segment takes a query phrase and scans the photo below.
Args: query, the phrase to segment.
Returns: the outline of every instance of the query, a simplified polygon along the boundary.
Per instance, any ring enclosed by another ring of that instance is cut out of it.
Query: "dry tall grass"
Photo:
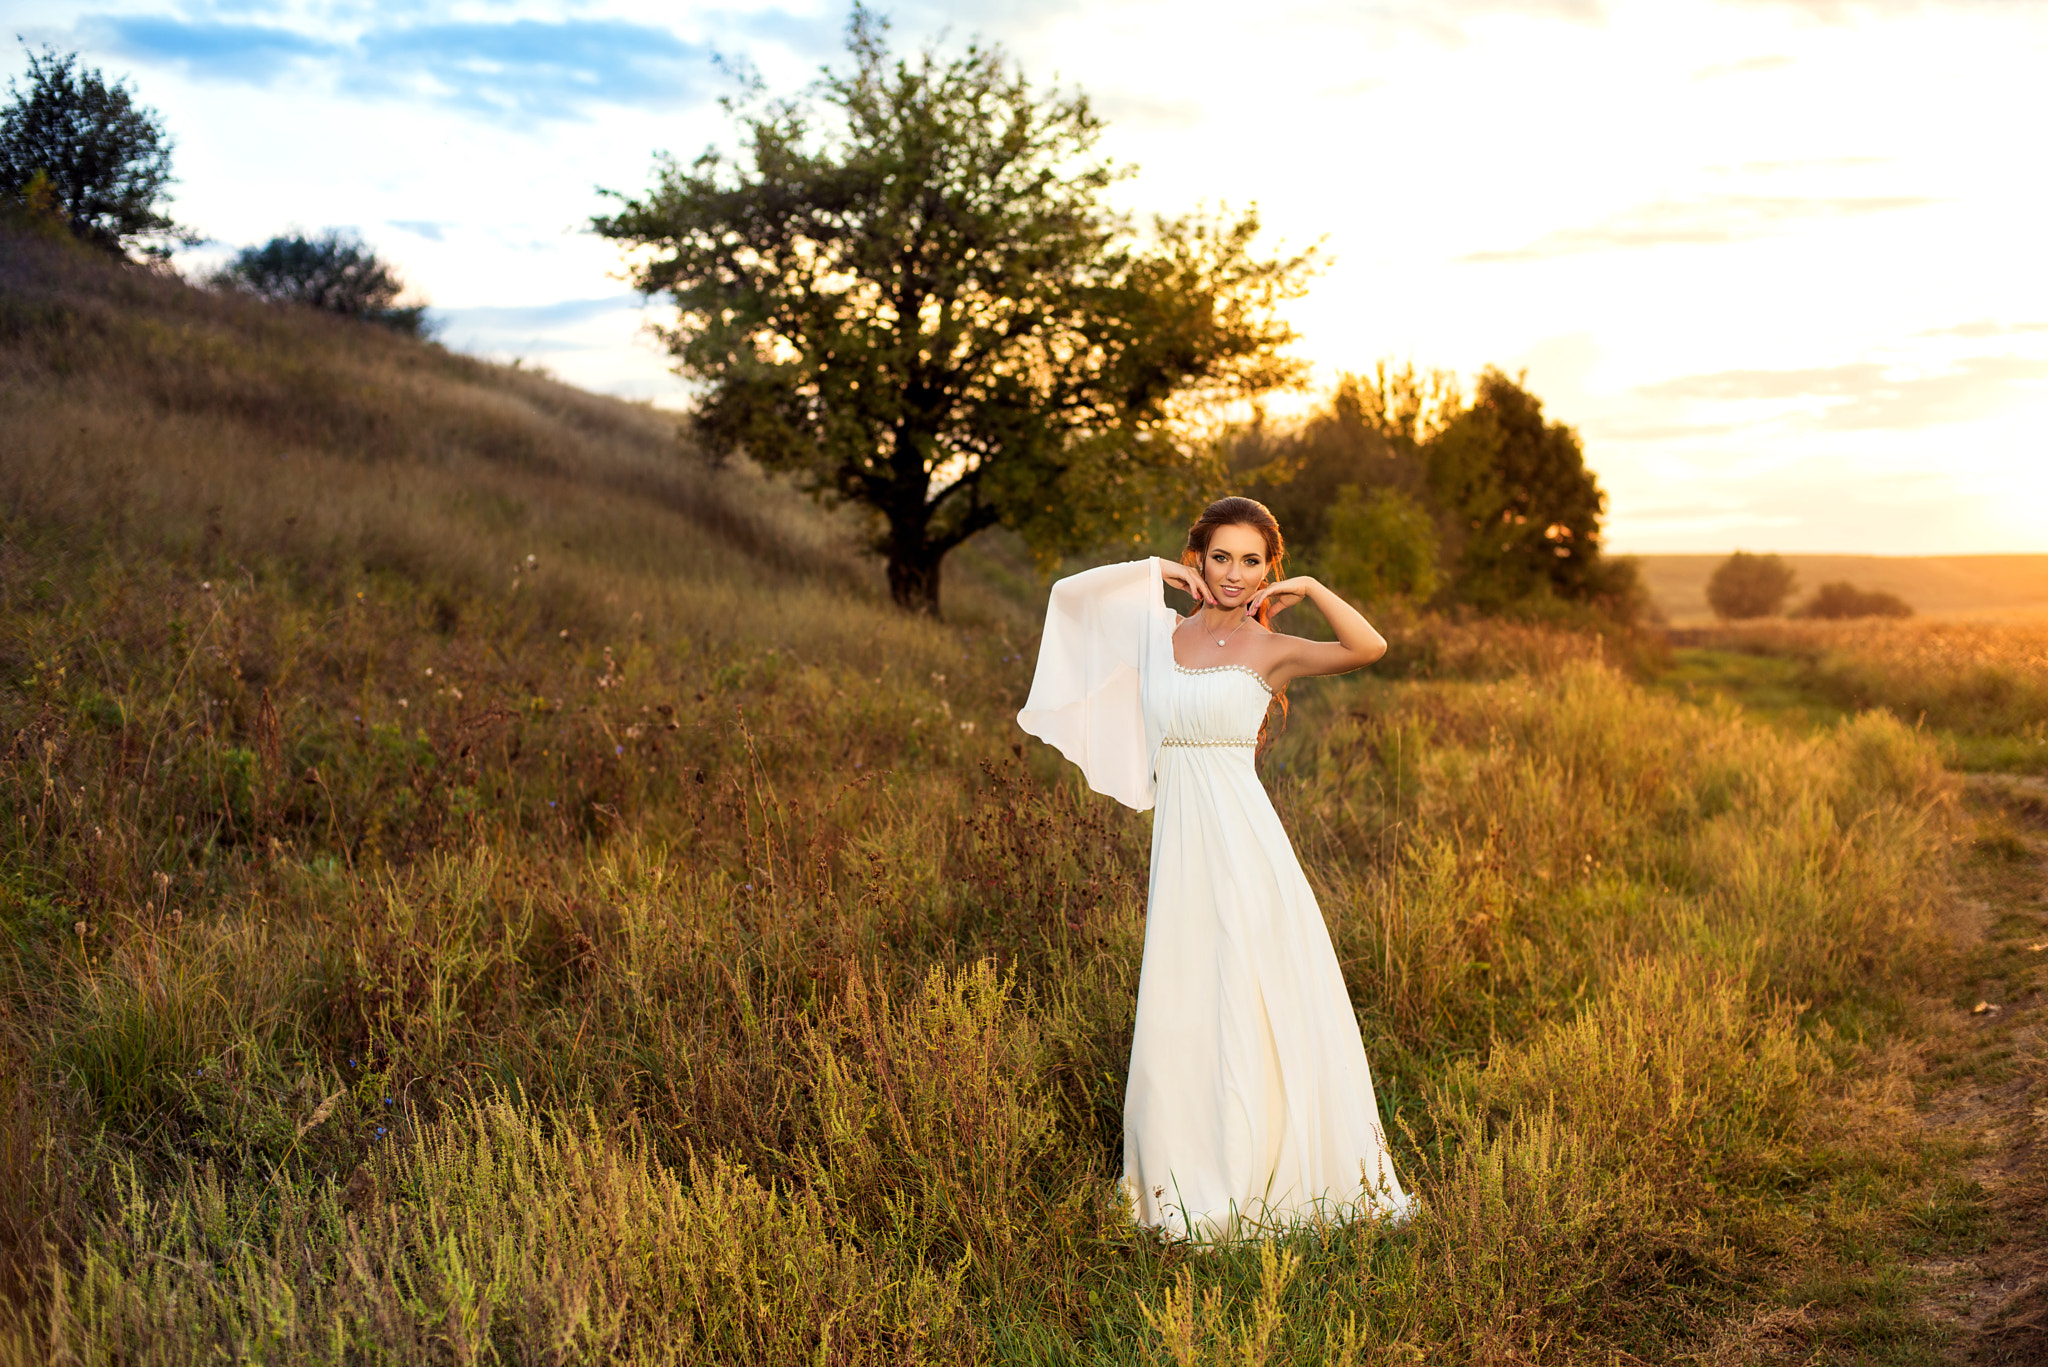
[[[0,1087],[0,1224],[10,1288],[0,1361],[138,1361],[1327,1362],[1668,1360],[1882,1223],[1925,1159],[1835,1103],[1858,1040],[1936,946],[1954,799],[1930,743],[1883,714],[1804,740],[1648,693],[1565,638],[1471,638],[1450,653],[1494,682],[1348,683],[1309,691],[1270,762],[1280,806],[1316,877],[1422,1214],[1407,1230],[1332,1224],[1271,1247],[1191,1252],[1135,1230],[1113,1197],[1148,844],[1143,820],[1085,792],[1008,722],[1027,681],[1035,602],[989,557],[954,584],[948,625],[897,616],[838,527],[744,472],[713,476],[675,459],[666,419],[376,333],[10,249],[0,291],[0,415],[9,438],[0,580],[0,1047],[13,1083]]]
[[[1938,735],[1949,763],[1960,769],[2048,774],[2048,625],[1864,620],[1848,622],[1762,622],[1695,634],[1707,648],[1758,658],[1776,678],[1766,686],[1844,711],[1880,708]]]

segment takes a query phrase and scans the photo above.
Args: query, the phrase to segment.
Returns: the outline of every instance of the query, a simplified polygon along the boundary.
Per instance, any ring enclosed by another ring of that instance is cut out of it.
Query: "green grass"
[[[1670,667],[1658,675],[1655,685],[1693,702],[1710,705],[1715,700],[1731,701],[1749,714],[1804,732],[1838,723],[1850,713],[1822,696],[1814,684],[1810,668],[1800,660],[1777,655],[1756,654],[1697,647],[1674,648]]]
[[[1794,1336],[1822,1360],[1924,1361],[1933,1337],[1902,1294],[1908,1249],[1968,1237],[1970,1195],[1942,1185],[1951,1155],[1911,1140],[1879,1051],[1942,957],[1962,815],[1935,741],[1882,712],[1784,727],[1637,683],[1594,642],[1526,628],[1414,623],[1403,674],[1304,685],[1265,772],[1325,909],[1419,1217],[1405,1230],[1337,1223],[1266,1246],[1188,1250],[1133,1227],[1117,1200],[1122,1090],[1142,936],[1148,829],[1015,731],[1042,589],[999,541],[962,560],[944,624],[896,615],[840,523],[742,469],[711,473],[679,456],[666,419],[366,330],[20,254],[1,273],[0,422],[25,435],[0,526],[0,1165],[0,1248],[15,1312],[0,1319],[0,1361],[189,1361],[1170,1362],[1650,1362]]]
[[[1817,658],[1807,649],[1776,651],[1692,646],[1673,648],[1669,665],[1656,671],[1653,686],[1696,703],[1729,702],[1751,715],[1805,735],[1838,723],[1874,702],[1862,691],[1872,673],[1882,670],[1881,661],[1855,663],[1856,683],[1845,682],[1845,663]],[[1889,707],[1902,720],[1931,734],[1946,765],[1956,771],[2048,775],[2048,712],[2037,706],[2015,720],[2003,714],[1987,719],[1968,706],[1944,709],[1935,698],[1903,697]]]

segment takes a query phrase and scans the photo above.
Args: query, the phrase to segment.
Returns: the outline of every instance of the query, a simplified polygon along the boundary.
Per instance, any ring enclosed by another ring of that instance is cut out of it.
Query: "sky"
[[[1084,89],[1108,125],[1101,151],[1139,170],[1116,194],[1138,214],[1258,204],[1274,249],[1320,243],[1328,265],[1289,315],[1320,384],[1384,359],[1473,375],[1487,364],[1524,375],[1552,418],[1574,425],[1609,499],[1608,544],[1621,552],[2048,553],[2048,0],[1426,0],[1248,5],[1192,0],[986,0],[877,7],[901,47],[999,42],[1035,82]],[[351,228],[405,273],[453,347],[540,365],[583,387],[679,407],[688,400],[648,327],[664,315],[625,285],[619,251],[587,230],[609,191],[644,190],[658,149],[687,157],[731,135],[718,101],[751,69],[776,93],[795,93],[842,55],[846,9],[837,4],[369,3],[364,0],[0,0],[6,31],[127,77],[176,138],[174,215],[210,239],[180,262],[194,272],[285,229]]]

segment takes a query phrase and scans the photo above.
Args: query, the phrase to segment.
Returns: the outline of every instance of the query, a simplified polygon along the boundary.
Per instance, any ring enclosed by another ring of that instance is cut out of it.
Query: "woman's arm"
[[[1198,571],[1177,561],[1171,561],[1161,557],[1153,557],[1158,567],[1159,573],[1166,584],[1189,594],[1195,601],[1196,606],[1218,606]]]
[[[1277,690],[1295,678],[1344,673],[1374,662],[1384,655],[1388,644],[1355,607],[1311,576],[1298,576],[1261,588],[1247,603],[1247,612],[1255,612],[1262,603],[1272,601],[1276,612],[1307,598],[1321,611],[1337,635],[1336,642],[1320,642],[1276,633],[1272,640],[1280,647],[1274,663],[1265,671],[1268,683]]]

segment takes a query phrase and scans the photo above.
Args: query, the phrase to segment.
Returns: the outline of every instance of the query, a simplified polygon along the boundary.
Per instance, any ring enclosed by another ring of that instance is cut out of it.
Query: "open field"
[[[1327,913],[1420,1215],[1408,1229],[1332,1225],[1264,1247],[1192,1252],[1137,1232],[1115,1202],[1122,1082],[1143,926],[1146,821],[1082,790],[1009,721],[1027,683],[1042,588],[999,545],[957,559],[944,624],[898,616],[839,524],[744,470],[712,473],[680,458],[666,418],[339,322],[263,309],[26,248],[0,264],[0,1096],[0,1363],[367,1362],[1493,1363],[2038,1361],[2024,1230],[2040,1215],[2041,955],[2028,952],[2042,847],[2021,772],[1987,795],[1945,767],[1938,729],[1995,724],[1930,664],[1927,726],[1879,709],[1785,727],[1731,693],[1689,697],[1613,666],[1602,643],[1528,629],[1413,623],[1393,670],[1305,687],[1264,768]],[[1998,1089],[1997,1127],[1925,1105],[1969,1087]],[[1965,1268],[2011,1283],[1960,1314]]]
[[[1909,603],[1921,616],[1945,619],[2048,622],[2048,555],[1998,555],[1930,557],[1786,554],[1783,558],[1798,574],[1792,604],[1803,601],[1822,583],[1846,580],[1863,589],[1891,592]],[[1704,596],[1708,579],[1724,558],[1720,555],[1645,555],[1637,557],[1653,600],[1674,626],[1710,625],[1715,620]]]
[[[1688,697],[1721,696],[1739,702],[1754,714],[1814,725],[1832,724],[1866,710],[1881,708],[1935,737],[1951,767],[2048,776],[2048,622],[1984,623],[1868,619],[1842,622],[1762,621],[1695,630],[1661,673],[1660,684]]]

